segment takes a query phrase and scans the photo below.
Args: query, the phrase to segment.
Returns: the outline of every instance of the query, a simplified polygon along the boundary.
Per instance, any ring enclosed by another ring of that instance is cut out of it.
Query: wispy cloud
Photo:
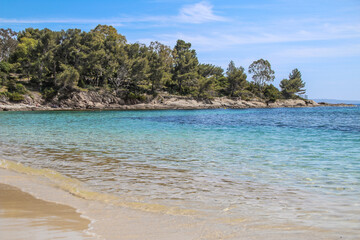
[[[182,39],[191,42],[198,49],[212,51],[215,49],[233,48],[233,47],[245,45],[290,43],[294,44],[299,43],[321,41],[326,41],[350,39],[360,39],[360,25],[328,25],[327,27],[319,28],[315,27],[302,30],[288,31],[285,29],[281,29],[276,26],[266,26],[257,28],[256,31],[245,29],[239,29],[235,31],[230,31],[226,29],[195,33],[184,33],[180,32],[168,34],[160,34],[156,36],[160,41],[163,41],[169,43],[174,42],[178,39]]]
[[[181,22],[196,23],[201,23],[215,21],[226,21],[226,18],[214,14],[213,10],[213,6],[206,2],[200,2],[195,4],[186,6],[181,9],[179,14],[178,19]]]
[[[180,23],[184,23],[199,24],[209,22],[226,21],[227,19],[214,13],[212,5],[206,2],[200,2],[195,4],[185,6],[180,9],[178,15],[172,16],[165,15],[147,16],[138,16],[118,18],[111,18],[91,19],[87,18],[83,19],[79,18],[59,18],[37,19],[34,18],[30,19],[12,19],[0,18],[0,24],[44,24],[49,23],[54,24],[58,23],[67,24],[108,24],[116,26],[121,26],[127,23],[137,23],[141,22],[146,23],[158,23],[160,22],[169,24]]]

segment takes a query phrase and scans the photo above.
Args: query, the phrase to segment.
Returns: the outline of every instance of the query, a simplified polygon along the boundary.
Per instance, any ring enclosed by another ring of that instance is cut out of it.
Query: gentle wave
[[[194,210],[189,209],[185,209],[157,204],[140,202],[127,202],[122,200],[121,197],[109,194],[102,193],[94,191],[88,188],[81,182],[73,178],[68,177],[63,175],[58,172],[51,169],[43,168],[45,169],[40,169],[29,167],[17,162],[1,159],[0,162],[0,166],[1,168],[13,171],[20,173],[27,174],[35,176],[45,177],[53,183],[59,188],[72,194],[78,197],[88,200],[100,201],[100,202],[117,206],[123,207],[150,212],[166,214],[173,215],[182,215],[187,216],[199,214],[199,212]]]

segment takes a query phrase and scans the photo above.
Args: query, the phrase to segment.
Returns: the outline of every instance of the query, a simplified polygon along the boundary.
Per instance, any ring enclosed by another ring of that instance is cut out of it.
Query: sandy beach
[[[29,235],[33,239],[90,239],[90,236],[83,232],[87,229],[90,222],[88,219],[82,218],[78,212],[73,208],[63,205],[45,201],[36,198],[29,194],[24,192],[17,188],[6,184],[0,184],[0,226],[1,238],[9,240],[24,239],[29,239]]]
[[[90,201],[80,197],[77,197],[70,193],[61,189],[54,181],[42,176],[34,176],[34,173],[25,174],[0,168],[0,184],[5,187],[0,187],[0,194],[8,204],[19,209],[17,219],[22,219],[22,221],[9,220],[6,216],[0,215],[0,232],[10,236],[6,239],[23,239],[28,233],[33,231],[38,234],[34,239],[112,239],[174,239],[178,240],[185,239],[220,239],[215,235],[218,230],[212,229],[203,222],[188,216],[175,215],[171,215],[156,213],[156,209],[143,209],[143,211],[136,210],[126,207],[117,206],[106,204],[107,200],[103,201]],[[22,211],[22,205],[26,205],[34,209],[44,209],[38,213]],[[46,218],[58,220],[41,221],[41,224],[31,224],[37,221],[37,216],[42,215]],[[25,204],[21,201],[26,201],[30,198],[34,203],[36,207],[31,207],[31,203]],[[12,226],[12,230],[5,225],[5,222]],[[27,196],[25,198],[19,197],[15,194]],[[69,228],[70,222],[75,224]],[[11,189],[13,194],[7,194]],[[161,211],[161,205],[158,210]],[[0,208],[2,212],[4,208]]]
[[[63,190],[52,180],[42,176],[35,176],[31,173],[25,174],[0,168],[0,233],[8,239],[26,239],[31,233],[32,239],[115,239],[140,239],[159,240],[173,239],[177,240],[188,239],[196,239],[200,240],[211,239],[286,239],[296,239],[300,237],[306,239],[328,239],[334,237],[333,233],[325,231],[316,227],[307,227],[290,224],[280,224],[264,221],[253,221],[249,219],[231,219],[223,218],[209,219],[205,216],[195,215],[169,214],[161,213],[163,207],[157,206],[147,209],[145,204],[140,211],[136,209],[142,204],[125,207],[105,202],[83,199]]]

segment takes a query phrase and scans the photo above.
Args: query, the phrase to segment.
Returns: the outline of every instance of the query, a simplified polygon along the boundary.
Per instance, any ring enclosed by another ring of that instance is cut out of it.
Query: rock
[[[298,99],[280,99],[282,100],[277,100],[274,102],[270,102],[268,103],[268,107],[272,108],[287,107],[306,107],[308,105],[304,100]]]
[[[242,100],[239,98],[228,98],[224,97],[205,100],[197,100],[190,97],[169,95],[163,96],[160,95],[152,99],[148,95],[145,102],[141,102],[137,99],[125,100],[118,97],[107,91],[81,91],[70,93],[69,97],[65,99],[58,96],[55,97],[51,103],[44,103],[40,93],[36,92],[31,92],[31,96],[25,96],[25,100],[21,103],[13,103],[9,102],[5,99],[0,99],[0,111],[9,111],[52,110],[93,109],[117,109],[121,110],[130,109],[202,109],[229,108],[237,109],[250,108],[270,108],[293,107],[307,107],[330,106],[355,106],[353,105],[319,103],[319,104],[312,100],[290,99],[284,100],[284,99],[273,102],[266,102],[262,100],[253,99],[249,101]]]

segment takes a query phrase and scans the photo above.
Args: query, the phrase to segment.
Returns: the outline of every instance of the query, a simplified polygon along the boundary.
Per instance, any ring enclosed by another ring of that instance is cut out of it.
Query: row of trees
[[[29,86],[36,88],[49,96],[76,90],[87,89],[105,89],[126,97],[136,97],[146,94],[156,94],[160,92],[166,92],[179,95],[189,95],[199,98],[207,98],[219,96],[250,98],[257,97],[269,99],[286,98],[295,98],[300,93],[304,93],[304,83],[301,78],[301,73],[296,69],[290,74],[289,79],[284,79],[280,84],[281,92],[271,84],[275,77],[270,64],[267,60],[260,59],[254,62],[249,66],[248,73],[252,75],[252,81],[247,81],[246,70],[242,67],[236,67],[234,61],[230,62],[226,72],[220,67],[209,64],[199,63],[195,49],[191,49],[191,44],[179,39],[173,49],[158,42],[152,42],[148,45],[137,43],[128,43],[125,37],[117,32],[113,26],[99,25],[94,29],[86,33],[78,29],[71,29],[59,31],[43,30],[29,28],[17,33],[9,29],[0,29],[0,84],[5,85],[13,84],[14,80],[27,80]]]

